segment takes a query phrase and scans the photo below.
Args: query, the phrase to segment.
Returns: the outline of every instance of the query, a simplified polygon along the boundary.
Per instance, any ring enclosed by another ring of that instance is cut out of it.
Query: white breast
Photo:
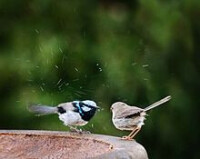
[[[137,127],[141,128],[144,123],[145,117],[143,116],[139,116],[135,118],[126,118],[116,119],[112,119],[113,123],[115,126],[117,128],[121,130],[131,130],[136,127]]]
[[[70,111],[65,112],[67,113],[59,114],[59,119],[64,122],[64,125],[69,126],[82,126],[88,123],[87,121],[82,120],[81,116],[79,115],[80,114],[72,111]]]

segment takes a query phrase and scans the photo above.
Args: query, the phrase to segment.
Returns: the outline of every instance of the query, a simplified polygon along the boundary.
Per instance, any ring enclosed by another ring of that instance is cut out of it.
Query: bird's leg
[[[134,132],[134,133],[130,135],[130,138],[133,139],[136,135],[141,129],[142,128],[137,127]]]
[[[140,127],[137,127],[133,129],[131,133],[127,136],[123,136],[122,139],[127,140],[132,140],[141,129]]]
[[[83,131],[81,130],[80,130],[75,127],[70,126],[70,132],[82,133],[81,132]]]
[[[133,133],[134,135],[137,130],[137,128],[136,126],[128,136],[123,136],[122,139],[125,140],[132,140],[131,135],[132,137]]]
[[[91,134],[90,131],[85,131],[81,129],[79,129],[75,127],[70,126],[72,127],[70,127],[70,132],[72,132],[82,134]]]
[[[91,134],[91,132],[90,131],[86,131],[84,130],[80,133],[87,134]]]

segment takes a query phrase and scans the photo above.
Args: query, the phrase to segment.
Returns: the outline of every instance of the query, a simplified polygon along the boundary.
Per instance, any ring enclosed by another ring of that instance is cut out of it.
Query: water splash
[[[41,85],[40,88],[43,93],[44,91],[44,89]]]
[[[145,64],[141,66],[144,67],[142,68],[149,67],[149,65],[147,64]]]
[[[76,68],[74,68],[76,72],[80,71]]]
[[[58,69],[59,69],[58,65],[55,65],[55,68]]]
[[[40,33],[38,29],[35,29],[35,31],[38,35]]]
[[[59,79],[59,80],[56,85],[59,85],[62,80],[63,79]]]
[[[63,52],[63,51],[59,46],[59,50],[62,54]]]

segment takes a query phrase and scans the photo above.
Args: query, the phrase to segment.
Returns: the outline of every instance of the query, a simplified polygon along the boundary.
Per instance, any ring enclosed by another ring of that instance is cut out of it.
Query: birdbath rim
[[[44,145],[45,146],[52,144],[58,139],[54,140],[54,138],[58,138],[59,140],[64,142],[65,139],[67,145],[67,142],[75,147],[78,145],[82,146],[84,142],[85,144],[86,142],[85,148],[86,150],[88,145],[89,146],[87,151],[87,153],[89,149],[93,150],[88,152],[95,153],[90,156],[90,154],[88,154],[87,158],[99,159],[102,158],[107,159],[112,158],[143,159],[148,159],[148,156],[146,151],[144,147],[140,144],[134,140],[130,141],[121,140],[121,138],[113,136],[96,134],[87,134],[83,133],[83,134],[69,132],[57,131],[34,130],[0,130],[0,141],[1,145],[5,143],[5,140],[7,140],[7,138],[12,137],[11,143],[16,138],[15,142],[19,142],[18,140],[24,139],[26,137],[31,139],[27,141],[26,145],[32,144],[29,142],[34,142],[36,145],[35,140],[40,140],[44,139]],[[59,146],[57,142],[56,142],[54,146],[55,148],[60,147],[59,151],[64,150],[63,145],[66,146],[64,144]],[[4,150],[3,146],[0,146],[0,158]],[[51,157],[56,154],[48,154],[48,152],[45,152],[44,154]],[[48,140],[49,144],[45,144]],[[63,152],[60,153],[67,153],[67,151]],[[84,147],[83,145],[83,150],[81,151],[84,151]],[[19,149],[23,151],[23,148]],[[21,138],[17,137],[21,136]],[[30,147],[29,150],[31,149]]]

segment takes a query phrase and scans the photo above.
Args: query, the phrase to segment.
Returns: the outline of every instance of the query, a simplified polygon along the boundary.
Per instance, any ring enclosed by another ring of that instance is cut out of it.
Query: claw
[[[83,131],[80,133],[85,134],[91,134],[91,132],[89,131]]]
[[[74,127],[70,127],[70,132],[80,133],[82,130],[80,128],[80,130]]]
[[[124,140],[128,140],[129,141],[134,140],[129,136],[124,136],[120,139]]]
[[[78,129],[74,127],[70,127],[70,132],[81,134],[91,134],[91,132],[89,131],[85,131],[81,129]]]

